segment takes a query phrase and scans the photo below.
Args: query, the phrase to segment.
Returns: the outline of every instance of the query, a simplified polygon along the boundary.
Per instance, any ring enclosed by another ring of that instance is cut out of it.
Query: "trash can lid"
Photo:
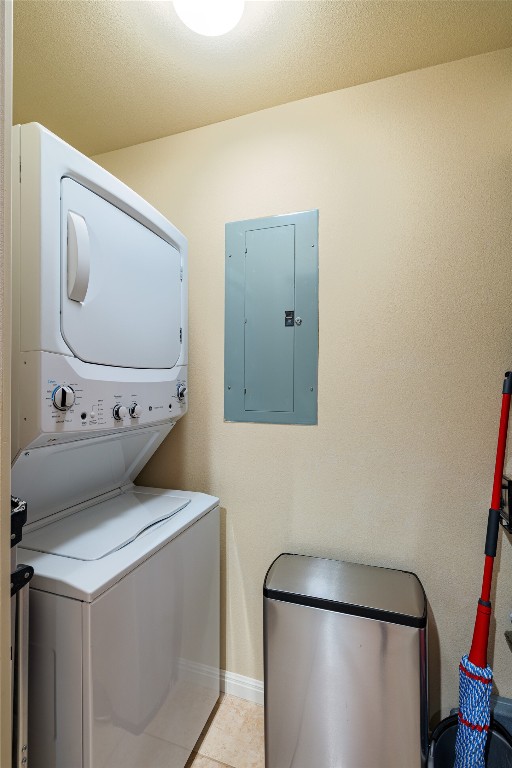
[[[424,628],[427,621],[427,607],[425,594],[421,583],[416,575],[409,572],[315,557],[285,553],[280,555],[272,564],[266,575],[263,591],[266,598],[414,627]]]

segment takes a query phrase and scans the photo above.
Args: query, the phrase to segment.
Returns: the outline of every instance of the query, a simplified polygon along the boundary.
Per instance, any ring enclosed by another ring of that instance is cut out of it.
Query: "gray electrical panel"
[[[226,271],[225,352],[225,420],[290,424],[317,424],[318,312],[318,210],[226,224]]]

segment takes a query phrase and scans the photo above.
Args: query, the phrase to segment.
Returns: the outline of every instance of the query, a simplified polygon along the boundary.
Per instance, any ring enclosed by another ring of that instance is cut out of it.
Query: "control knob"
[[[177,386],[177,397],[180,402],[182,402],[185,400],[185,396],[187,391],[187,387],[185,385],[181,384]]]
[[[141,415],[143,410],[141,406],[134,402],[130,407],[129,410],[129,414],[131,418],[139,418]]]
[[[124,406],[120,404],[116,404],[113,409],[113,416],[115,420],[123,420],[128,414],[128,409]]]
[[[75,401],[75,391],[69,386],[58,385],[52,392],[52,398],[53,404],[58,410],[65,411],[70,409],[73,405]]]

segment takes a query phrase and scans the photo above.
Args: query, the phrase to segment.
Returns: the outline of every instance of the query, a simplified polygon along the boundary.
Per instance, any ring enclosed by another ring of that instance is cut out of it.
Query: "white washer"
[[[121,182],[37,124],[13,128],[13,393],[12,490],[28,502],[28,520],[18,557],[36,569],[30,590],[30,622],[28,748],[23,754],[31,768],[183,768],[219,694],[219,499],[204,494],[137,487],[133,483],[144,465],[187,409],[187,240],[168,220]]]
[[[29,682],[29,739],[31,768],[183,768],[219,695],[219,500],[202,494],[133,487],[103,502],[26,534],[19,557],[33,565],[36,575],[30,593],[31,628]]]

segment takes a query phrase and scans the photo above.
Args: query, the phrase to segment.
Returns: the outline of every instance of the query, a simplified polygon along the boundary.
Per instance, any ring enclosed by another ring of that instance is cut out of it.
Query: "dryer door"
[[[181,310],[180,254],[177,249],[114,205],[70,178],[62,178],[61,183],[61,326],[63,338],[75,356],[86,362],[114,366],[134,368],[171,368],[177,363],[181,350],[180,318]]]

